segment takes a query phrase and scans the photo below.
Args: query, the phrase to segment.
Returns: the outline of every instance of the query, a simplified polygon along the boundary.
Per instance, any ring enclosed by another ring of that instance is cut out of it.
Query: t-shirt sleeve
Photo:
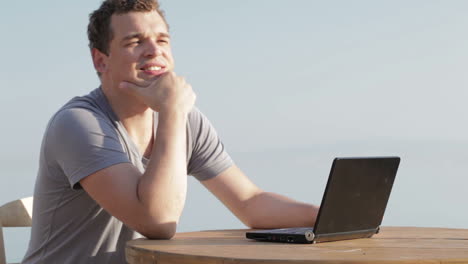
[[[67,178],[71,187],[75,189],[81,189],[79,181],[88,176],[98,171],[116,164],[130,162],[129,158],[122,145],[116,130],[110,121],[95,113],[87,109],[79,108],[71,108],[62,110],[56,114],[49,124],[46,139],[46,155],[50,162],[56,162]]]
[[[195,107],[189,116],[189,120],[190,132],[193,140],[192,147],[192,152],[188,166],[188,174],[192,175],[201,181],[210,179],[218,175],[233,165],[233,161],[226,151],[224,146],[219,137],[216,131],[208,119]]]

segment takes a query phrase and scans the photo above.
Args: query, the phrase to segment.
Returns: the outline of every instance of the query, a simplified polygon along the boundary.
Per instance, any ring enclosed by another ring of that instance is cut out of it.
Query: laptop
[[[350,158],[335,158],[333,162],[328,180],[314,227],[289,228],[266,230],[250,231],[246,233],[246,238],[268,242],[301,243],[313,243],[362,238],[368,238],[379,232],[380,227],[398,168],[400,161],[400,157],[354,157]]]

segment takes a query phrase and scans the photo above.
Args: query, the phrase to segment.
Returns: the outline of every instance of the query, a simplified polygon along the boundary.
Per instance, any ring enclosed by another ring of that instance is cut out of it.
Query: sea
[[[282,194],[297,200],[319,205],[322,197],[332,162],[335,157],[380,156],[401,156],[400,165],[383,221],[383,226],[405,226],[459,228],[468,228],[468,200],[465,195],[468,185],[468,141],[460,140],[421,140],[371,141],[359,141],[318,143],[306,146],[295,147],[267,148],[256,150],[238,150],[229,152],[237,166],[257,185],[263,190]],[[178,232],[184,232],[219,229],[236,229],[247,228],[208,191],[195,178],[188,176],[188,193],[184,211],[178,227]],[[0,193],[0,205],[15,199],[32,195],[37,168],[37,159],[33,158],[25,160],[20,157],[2,157],[0,163],[2,170]],[[29,239],[30,228],[4,228],[4,234],[7,262],[19,262],[25,253]]]

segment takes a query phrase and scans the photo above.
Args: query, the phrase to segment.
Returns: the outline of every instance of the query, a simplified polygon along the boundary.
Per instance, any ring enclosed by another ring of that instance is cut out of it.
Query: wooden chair
[[[32,223],[32,213],[33,197],[28,197],[22,199],[13,201],[5,204],[0,207],[0,264],[6,264],[6,258],[4,244],[2,227],[30,227]]]

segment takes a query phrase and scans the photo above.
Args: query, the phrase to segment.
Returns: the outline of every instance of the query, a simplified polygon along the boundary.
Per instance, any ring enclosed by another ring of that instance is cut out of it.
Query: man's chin
[[[131,80],[124,80],[122,81],[127,82],[143,88],[148,86],[156,79],[136,79],[138,80],[133,79]]]
[[[160,74],[162,75],[157,75],[149,77],[139,78],[138,80],[131,82],[139,86],[146,87],[163,76],[165,74]]]

